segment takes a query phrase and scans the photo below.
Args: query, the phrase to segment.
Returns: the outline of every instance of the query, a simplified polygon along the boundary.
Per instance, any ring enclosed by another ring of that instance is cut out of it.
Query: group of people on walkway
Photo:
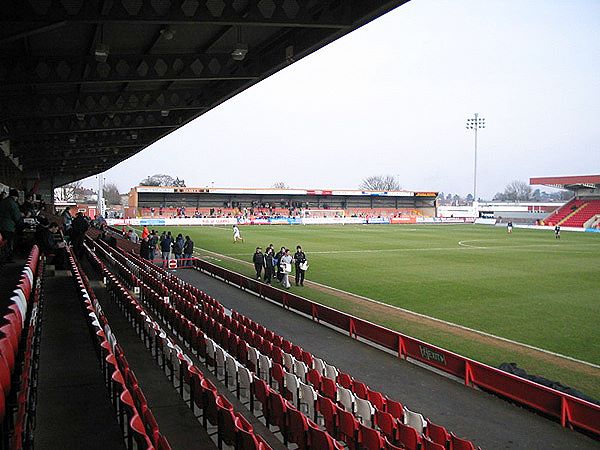
[[[292,257],[289,248],[283,247],[276,254],[273,244],[269,244],[264,254],[261,247],[257,247],[252,259],[255,268],[257,281],[263,279],[266,284],[270,284],[274,275],[284,288],[289,289],[291,285],[289,278],[293,265],[295,268],[295,286],[304,286],[305,274],[308,269],[308,261],[306,255],[299,244],[296,248],[296,251]]]
[[[142,234],[142,239],[140,243],[140,256],[145,259],[152,261],[156,259],[156,255],[160,252],[161,260],[163,268],[167,267],[170,258],[172,253],[177,261],[177,267],[192,266],[192,262],[194,247],[194,243],[189,236],[184,236],[180,233],[175,237],[168,230],[159,235],[154,229],[149,233],[146,228]]]

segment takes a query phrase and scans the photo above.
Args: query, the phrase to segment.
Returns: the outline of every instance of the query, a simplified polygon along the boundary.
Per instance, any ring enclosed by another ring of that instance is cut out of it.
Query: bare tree
[[[76,192],[77,190],[81,189],[83,184],[82,181],[76,181],[71,183],[67,184],[55,189],[54,195],[56,201],[61,201],[70,202],[74,201]]]
[[[281,181],[277,182],[272,185],[272,188],[277,189],[288,189],[289,187],[285,182]]]
[[[508,184],[505,188],[504,192],[498,193],[494,196],[494,200],[503,201],[510,201],[514,202],[523,201],[528,201],[532,199],[532,190],[530,185],[525,182],[518,180],[514,180]]]
[[[142,180],[140,183],[141,186],[180,186],[184,188],[185,184],[184,180],[180,180],[179,178],[175,178],[169,175],[163,174],[154,174],[156,175],[149,176]]]
[[[360,189],[369,190],[387,191],[394,190],[400,190],[401,188],[397,180],[394,176],[390,175],[379,175],[367,177],[363,180],[359,187]]]
[[[112,205],[117,205],[121,204],[121,197],[118,188],[115,183],[110,182],[104,184],[103,195],[107,204]]]

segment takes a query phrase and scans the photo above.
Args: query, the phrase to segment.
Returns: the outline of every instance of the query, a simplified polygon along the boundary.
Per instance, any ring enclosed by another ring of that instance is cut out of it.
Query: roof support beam
[[[85,133],[97,131],[130,131],[142,129],[153,129],[176,128],[186,121],[190,114],[184,111],[165,111],[166,115],[156,112],[118,113],[110,117],[106,114],[82,115],[78,118],[74,116],[58,117],[47,119],[20,119],[12,122],[11,136],[18,140],[18,136],[47,135]]]
[[[259,66],[246,62],[242,65],[233,60],[229,54],[175,54],[171,55],[110,55],[106,62],[97,62],[93,56],[75,57],[7,58],[0,59],[0,73],[5,73],[1,84],[7,86],[89,84],[91,83],[127,83],[157,81],[179,81],[254,80],[260,76]]]
[[[40,94],[36,96],[22,96],[0,97],[0,119],[16,119],[36,117],[50,117],[83,114],[93,114],[104,113],[110,115],[127,112],[152,112],[186,110],[202,110],[208,108],[210,103],[202,90],[161,90],[155,91],[127,91],[120,93],[90,93],[82,92],[78,95],[74,93]],[[211,97],[215,96],[214,91],[210,91]]]
[[[238,8],[232,0],[220,2],[192,1],[155,2],[132,2],[116,1],[112,3],[105,14],[100,14],[101,10],[98,0],[87,0],[67,11],[60,0],[53,0],[37,5],[35,9],[27,1],[13,0],[3,7],[3,20],[10,22],[56,22],[65,20],[74,23],[126,23],[176,24],[240,25],[245,26],[342,29],[352,26],[350,18],[353,12],[353,6],[361,2],[379,4],[383,1],[347,0],[339,2],[321,2],[311,8],[307,8],[305,1],[275,2],[261,2],[250,0],[248,8]]]

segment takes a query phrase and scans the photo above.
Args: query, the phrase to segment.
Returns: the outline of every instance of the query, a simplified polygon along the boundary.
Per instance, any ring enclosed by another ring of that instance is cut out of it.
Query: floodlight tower
[[[478,129],[482,129],[485,128],[485,118],[480,118],[478,114],[479,113],[475,113],[473,118],[467,118],[466,129],[470,130],[474,130],[474,171],[473,194],[473,204],[475,208],[477,201],[477,145]]]

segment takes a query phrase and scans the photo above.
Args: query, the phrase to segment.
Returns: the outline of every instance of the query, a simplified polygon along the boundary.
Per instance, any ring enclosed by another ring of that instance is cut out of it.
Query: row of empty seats
[[[282,381],[281,363],[289,371],[299,367],[299,383],[309,383],[324,398],[352,413],[356,416],[357,422],[353,432],[345,436],[351,445],[364,443],[364,435],[376,435],[360,428],[377,426],[384,436],[378,439],[382,446],[400,443],[411,449],[425,444],[434,449],[434,444],[456,448],[473,448],[472,444],[446,432],[443,428],[427,421],[418,414],[404,408],[400,404],[371,391],[359,382],[354,382],[348,375],[340,374],[330,366],[325,364],[321,366],[318,358],[309,358],[304,353],[305,362],[297,347],[295,357],[293,347],[282,342],[280,347],[276,335],[263,327],[256,326],[263,333],[252,332],[255,336],[250,335],[241,337],[248,343],[248,356],[243,350],[240,355],[239,345],[230,345],[225,347],[240,360],[249,359],[251,368],[256,369],[259,378],[264,378],[268,373],[270,382],[273,376],[272,370],[260,369],[259,358],[254,351],[258,351],[274,360],[268,368],[273,370],[276,378]],[[170,314],[158,305],[156,312],[175,326],[176,330],[195,347],[201,346],[200,339],[195,337],[203,322],[198,320],[207,313],[199,314],[198,299],[191,295],[189,287],[180,280],[173,282],[168,281],[177,278],[138,259],[139,264],[147,265],[146,270],[155,274],[154,287],[164,294],[165,285],[169,284],[173,304],[178,310]],[[204,309],[211,310],[211,316],[222,319],[221,329],[230,334],[233,326],[231,320],[241,323],[234,312],[235,319],[229,319],[222,307],[216,308],[209,304],[203,303]],[[329,417],[325,424],[334,436],[338,436],[338,417],[344,414],[338,414],[336,409],[323,406]],[[296,359],[296,363],[285,363],[283,358],[285,354]],[[327,400],[319,400],[316,408],[310,409],[309,414],[314,410],[320,410],[319,406],[326,405]],[[228,343],[229,339],[218,339],[221,344]],[[291,394],[294,401],[294,389],[290,389]],[[233,334],[238,341],[241,335]],[[200,300],[205,301],[205,293]],[[336,411],[334,415],[328,414],[332,411]],[[210,337],[215,333],[207,332]],[[256,335],[261,336],[257,342]],[[131,284],[136,281],[130,278]],[[285,375],[291,380],[289,373]],[[138,269],[137,276],[141,275]]]
[[[197,409],[203,413],[199,417],[207,431],[212,426],[217,428],[217,441],[220,448],[224,444],[243,449],[268,450],[269,446],[259,435],[255,434],[253,428],[239,412],[235,411],[232,405],[204,375],[179,346],[167,336],[158,323],[147,314],[144,309],[100,259],[91,252],[90,257],[94,265],[104,276],[107,287],[113,299],[118,302],[156,359],[166,371],[184,399],[188,396],[187,400],[194,413]],[[96,248],[113,270],[120,265],[105,249]]]
[[[69,260],[79,294],[87,313],[88,324],[96,344],[96,349],[100,358],[106,384],[109,389],[111,399],[117,411],[117,417],[128,449],[171,450],[167,440],[161,435],[153,415],[138,384],[134,373],[130,369],[124,353],[110,327],[94,294],[85,275],[81,270],[77,261],[71,254]]]
[[[572,216],[569,217],[560,225],[568,227],[583,227],[585,223],[595,216],[600,214],[600,200],[586,200],[575,212]]]
[[[233,387],[239,398],[249,399],[251,411],[255,411],[255,404],[264,405],[261,409],[267,426],[278,426],[282,434],[282,440],[286,441],[288,436],[286,424],[287,414],[271,414],[270,411],[296,412],[295,417],[302,416],[304,424],[312,425],[311,431],[305,430],[311,437],[312,448],[339,448],[334,439],[307,418],[291,405],[285,406],[286,401],[282,395],[274,391],[251,370],[244,365],[249,363],[248,357],[243,360],[244,364],[235,360],[232,355],[205,334],[180,314],[172,304],[166,301],[161,294],[139,280],[140,298],[147,302],[151,308],[152,312],[165,319],[165,323],[170,324],[171,329],[182,338],[193,351],[204,360],[206,364],[213,368],[217,377],[222,376],[222,380],[228,388]],[[194,404],[199,403],[197,397],[193,394]],[[272,409],[275,403],[279,404],[279,408]],[[307,439],[302,440],[306,445]],[[258,367],[255,363],[252,368]]]
[[[544,222],[549,225],[553,226],[561,223],[568,215],[572,213],[582,205],[583,201],[576,199],[572,199],[561,207],[545,218]]]
[[[31,445],[35,413],[35,397],[37,386],[40,336],[42,295],[42,279],[44,263],[40,259],[40,252],[37,246],[33,246],[16,287],[7,303],[1,306],[0,315],[0,405],[1,437],[0,448],[5,449],[22,449]]]

